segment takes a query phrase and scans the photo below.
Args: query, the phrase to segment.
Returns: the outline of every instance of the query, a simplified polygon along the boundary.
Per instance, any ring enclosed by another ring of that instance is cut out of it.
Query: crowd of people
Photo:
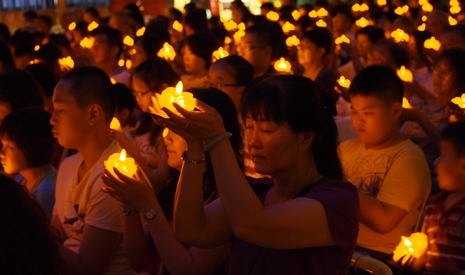
[[[0,274],[364,274],[362,270],[350,266],[354,251],[364,253],[388,265],[394,274],[465,274],[465,12],[460,12],[461,2],[399,0],[330,5],[324,0],[296,7],[294,2],[263,3],[260,15],[253,15],[241,0],[231,2],[231,21],[215,15],[207,19],[207,11],[188,3],[182,12],[174,8],[146,22],[137,4],[131,4],[107,18],[101,18],[97,9],[90,7],[81,12],[64,12],[57,27],[49,16],[30,11],[23,13],[23,26],[14,30],[0,23],[0,139],[1,143],[0,208]],[[428,238],[426,252],[416,257],[408,255],[395,262],[392,255],[401,239],[422,231]],[[175,88],[193,94],[196,107],[186,108],[181,100],[162,104],[162,92]],[[129,174],[105,163],[112,155],[124,152],[137,163],[137,171]]]

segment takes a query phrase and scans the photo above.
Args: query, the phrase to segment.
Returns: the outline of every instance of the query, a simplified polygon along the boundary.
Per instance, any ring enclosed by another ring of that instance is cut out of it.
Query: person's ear
[[[124,120],[128,119],[131,114],[130,110],[127,108],[125,108],[119,112],[119,116],[123,119],[126,119]]]
[[[92,104],[88,109],[88,117],[89,125],[92,126],[96,125],[100,120],[104,118],[104,114],[102,109],[100,105],[96,104]]]
[[[301,132],[302,137],[301,144],[301,149],[304,151],[308,149],[312,144],[314,140],[315,136],[315,132],[307,131],[302,133]]]
[[[402,116],[403,110],[402,103],[399,102],[395,102],[391,107],[392,112],[394,119],[394,120],[398,120]]]

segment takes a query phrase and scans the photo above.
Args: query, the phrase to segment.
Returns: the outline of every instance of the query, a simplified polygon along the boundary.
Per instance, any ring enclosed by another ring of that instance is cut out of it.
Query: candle
[[[465,93],[460,96],[462,97],[456,97],[451,100],[451,102],[457,105],[462,109],[465,109]]]
[[[89,37],[91,38],[85,37],[80,41],[80,45],[82,48],[86,48],[88,49],[92,48],[94,41],[95,40],[94,37]]]
[[[67,56],[67,57],[59,59],[59,63],[62,68],[66,70],[74,68],[74,60],[69,56]]]
[[[412,109],[414,108],[409,102],[407,99],[408,98],[403,97],[402,106],[404,108],[408,109]]]
[[[430,37],[432,38],[426,40],[424,43],[424,47],[427,49],[432,49],[436,51],[438,51],[440,48],[441,47],[441,43],[433,37]]]
[[[295,10],[291,13],[293,14],[291,14],[295,21],[298,21],[299,20],[301,15],[300,15],[299,11]]]
[[[114,78],[110,77],[110,80],[112,84],[116,84],[117,82]]]
[[[461,7],[459,6],[454,6],[450,8],[450,13],[452,14],[456,14],[460,13],[461,9]]]
[[[246,27],[244,23],[242,22],[238,24],[237,27],[239,30],[245,31]]]
[[[281,8],[282,7],[282,3],[279,1],[275,1],[274,3],[274,7],[277,9]]]
[[[417,30],[420,31],[425,31],[426,29],[426,25],[427,24],[423,23],[419,26],[418,26]]]
[[[34,51],[38,51],[40,49],[40,45],[36,45],[34,48]]]
[[[408,237],[402,236],[401,242],[397,246],[394,252],[393,259],[395,262],[399,261],[401,257],[405,256],[403,259],[403,263],[405,263],[411,255],[417,259],[425,254],[428,246],[428,237],[423,233],[417,232],[412,234]]]
[[[70,25],[69,23],[68,29],[69,31],[73,31],[75,29],[76,25],[75,21],[74,23],[73,21]]]
[[[421,6],[422,6],[428,3],[428,0],[419,0],[418,4]]]
[[[348,88],[350,87],[351,82],[348,78],[347,80],[344,76],[341,76],[337,81],[337,82],[341,87]]]
[[[325,17],[329,15],[329,13],[326,9],[322,8],[320,8],[317,12],[318,17]]]
[[[295,26],[292,24],[288,22],[285,22],[285,23],[282,27],[283,32],[286,34],[288,34],[290,32],[295,30]]]
[[[309,17],[313,18],[317,18],[318,16],[317,12],[315,10],[311,10],[313,11],[310,11],[308,15],[309,15]]]
[[[119,67],[123,67],[125,64],[125,60],[121,58],[120,60],[119,58],[118,65]]]
[[[184,31],[183,30],[183,25],[177,21],[174,21],[172,25],[172,28],[177,31],[180,32]]]
[[[350,40],[346,35],[341,35],[340,37],[336,38],[335,43],[338,45],[344,43],[350,44],[351,41]]]
[[[383,6],[387,4],[387,1],[385,0],[377,0],[377,4],[380,6]]]
[[[219,49],[213,52],[212,57],[213,62],[215,62],[220,59],[225,57],[229,56],[229,53],[221,47],[219,47]]]
[[[449,3],[450,6],[452,7],[456,6],[460,6],[460,4],[458,0],[450,0]]]
[[[141,27],[138,31],[137,29],[136,36],[138,37],[143,36],[146,30],[146,29],[145,25],[144,27]]]
[[[392,32],[391,35],[397,43],[404,42],[408,42],[410,37],[409,36],[409,35],[402,30],[398,28],[398,29]]]
[[[449,16],[448,19],[449,24],[452,26],[457,25],[458,21],[454,18],[451,16]]]
[[[110,125],[110,129],[115,130],[120,130],[121,125],[119,121],[116,117],[113,117],[111,122]]]
[[[192,93],[182,91],[183,87],[182,83],[183,82],[179,81],[175,88],[171,87],[166,88],[161,94],[156,93],[154,98],[152,96],[153,107],[150,109],[154,114],[168,119],[169,118],[166,114],[162,109],[164,107],[175,113],[180,115],[174,107],[173,103],[176,103],[185,109],[190,111],[194,110],[195,106],[195,100]]]
[[[321,19],[316,22],[316,26],[321,27],[327,27],[327,23],[323,20]]]
[[[286,61],[283,57],[276,61],[274,65],[274,69],[278,72],[283,73],[292,73],[291,68],[290,62]]]
[[[407,13],[409,9],[408,5],[404,5],[403,7],[397,7],[394,11],[397,15],[401,16]]]
[[[224,26],[227,31],[235,31],[237,29],[237,25],[233,20],[229,20],[229,21],[223,23]]]
[[[232,42],[232,41],[231,37],[227,36],[226,36],[224,40],[224,44],[227,45],[231,44]]]
[[[369,11],[369,7],[366,3],[360,4],[357,3],[352,6],[352,10],[355,12],[365,12]]]
[[[126,62],[125,66],[126,64],[126,69],[129,70],[130,70],[132,66],[132,62],[131,59],[127,59]]]
[[[157,55],[160,57],[165,59],[166,60],[171,61],[175,59],[176,54],[173,47],[169,44],[170,43],[165,42],[162,49],[160,49]]]
[[[104,167],[111,173],[116,177],[117,177],[114,173],[113,168],[116,168],[120,172],[126,176],[131,177],[135,175],[137,168],[137,167],[133,158],[127,157],[126,152],[123,148],[121,152],[122,153],[115,153],[110,156],[105,162],[104,160]]]
[[[422,6],[422,10],[426,12],[431,12],[433,11],[433,7],[430,3],[426,3],[426,4]]]
[[[92,31],[93,30],[99,26],[99,24],[94,21],[92,21],[88,26],[88,31]]]
[[[126,35],[123,41],[124,44],[131,47],[134,45],[134,41],[131,37],[127,35],[127,37]]]
[[[271,11],[266,14],[266,18],[271,21],[278,21],[279,19],[279,14],[273,11]]]
[[[240,43],[241,39],[245,34],[246,33],[242,30],[238,30],[233,36],[235,43],[238,44]]]
[[[423,22],[427,21],[427,17],[425,14],[423,17],[422,15],[422,20]]]
[[[286,45],[289,47],[295,46],[299,46],[300,44],[300,40],[295,36],[297,35],[294,35],[286,39]]]
[[[363,17],[359,18],[361,19],[356,20],[356,25],[361,28],[368,26],[369,23],[368,20]]]
[[[408,69],[405,68],[405,66],[401,66],[401,67],[398,71],[397,69],[397,74],[398,76],[402,81],[412,83],[413,81],[413,76],[412,72]]]

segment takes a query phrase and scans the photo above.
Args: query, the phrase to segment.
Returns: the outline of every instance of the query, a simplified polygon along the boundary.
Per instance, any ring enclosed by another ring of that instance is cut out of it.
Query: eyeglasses
[[[220,89],[221,89],[225,87],[239,87],[243,85],[235,84],[227,84],[219,81],[215,82],[210,81],[209,83],[208,81],[209,87],[214,87]]]

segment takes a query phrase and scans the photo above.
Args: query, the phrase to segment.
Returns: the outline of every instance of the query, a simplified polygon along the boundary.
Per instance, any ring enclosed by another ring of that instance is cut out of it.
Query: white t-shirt
[[[68,238],[63,245],[78,254],[83,234],[84,227],[87,224],[100,229],[122,233],[124,228],[122,220],[121,203],[106,193],[102,192],[100,188],[104,186],[102,179],[104,169],[103,162],[112,154],[120,151],[117,143],[113,141],[102,154],[98,161],[89,169],[78,183],[78,171],[83,161],[81,154],[78,153],[65,159],[60,166],[58,171],[55,196],[56,200],[53,214],[58,217]],[[104,274],[134,274],[127,258],[123,242],[123,237],[120,242],[115,252],[114,256]]]
[[[423,205],[429,195],[431,187],[430,174],[424,155],[420,148],[411,141],[407,140],[387,148],[379,150],[366,149],[364,144],[358,138],[341,143],[339,148],[341,161],[347,180],[353,184],[360,190],[380,201],[402,208],[408,212],[402,221],[391,231],[381,235],[360,222],[357,245],[366,248],[388,254],[392,253],[403,236],[408,236],[412,233],[417,222]]]

